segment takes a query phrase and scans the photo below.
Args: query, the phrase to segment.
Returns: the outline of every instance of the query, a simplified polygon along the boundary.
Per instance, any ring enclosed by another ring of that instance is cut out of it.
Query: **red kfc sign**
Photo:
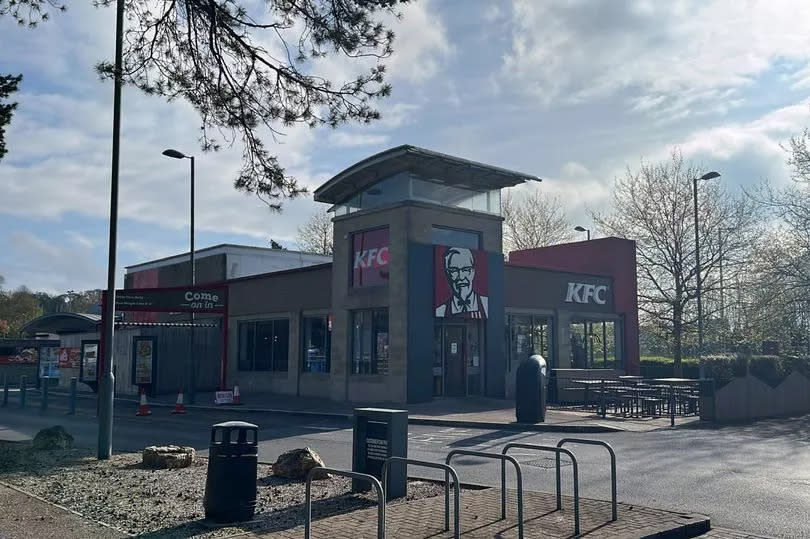
[[[354,233],[352,239],[353,250],[352,263],[352,287],[360,287],[377,286],[387,284],[389,276],[389,229],[386,227]]]

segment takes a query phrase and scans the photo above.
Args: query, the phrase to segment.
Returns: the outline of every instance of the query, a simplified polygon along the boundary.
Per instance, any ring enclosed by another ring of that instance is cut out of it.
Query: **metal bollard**
[[[44,378],[41,381],[41,394],[40,407],[40,411],[46,411],[48,406],[49,380],[50,379]]]
[[[26,392],[26,376],[21,374],[19,384],[20,400],[19,400],[21,408],[25,408]]]
[[[9,386],[9,382],[7,374],[4,378],[3,395],[2,407],[6,407],[8,406]]]
[[[69,410],[68,415],[75,415],[76,408],[77,388],[77,377],[72,377],[70,381],[70,385]]]

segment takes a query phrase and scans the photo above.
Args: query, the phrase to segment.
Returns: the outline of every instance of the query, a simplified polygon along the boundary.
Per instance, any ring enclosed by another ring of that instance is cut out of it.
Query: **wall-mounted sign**
[[[390,258],[389,247],[389,229],[386,227],[358,232],[352,235],[352,261],[351,286],[356,287],[367,287],[384,285],[388,283]]]
[[[188,288],[139,289],[131,289],[117,290],[115,300],[116,310],[121,311],[185,312],[225,313],[226,307],[227,288],[223,287],[190,287]]]
[[[81,352],[80,381],[85,383],[97,381],[98,373],[97,367],[98,363],[99,344],[96,340],[90,342],[82,342]]]
[[[435,316],[441,318],[450,317],[484,319],[488,317],[488,261],[486,252],[462,247],[435,246],[434,259],[434,275],[435,287],[434,296]]]
[[[572,303],[606,305],[608,297],[608,287],[605,285],[598,285],[583,283],[579,283],[569,282],[567,288],[565,302]]]
[[[59,354],[60,348],[53,346],[45,346],[40,347],[39,358],[39,378],[60,378],[59,359]]]
[[[133,352],[132,383],[135,385],[146,385],[154,383],[154,369],[156,357],[156,337],[152,336],[145,337],[133,337]]]

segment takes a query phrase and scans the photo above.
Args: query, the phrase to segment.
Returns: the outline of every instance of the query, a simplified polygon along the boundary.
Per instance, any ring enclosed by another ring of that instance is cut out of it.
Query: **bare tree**
[[[504,218],[503,231],[504,252],[509,252],[514,250],[529,249],[565,242],[573,239],[573,228],[565,213],[564,205],[558,197],[548,195],[538,189],[534,189],[524,195],[516,198],[511,192],[507,192],[502,202],[502,214]]]
[[[684,162],[680,152],[674,151],[670,161],[653,164],[641,163],[639,170],[628,169],[624,176],[617,179],[613,191],[612,210],[608,213],[594,213],[593,217],[603,233],[636,240],[637,246],[639,308],[648,322],[671,338],[676,376],[680,374],[684,336],[696,323],[696,271],[692,179],[701,176],[702,172],[696,165]],[[733,197],[724,190],[721,181],[699,182],[699,229],[702,290],[710,297],[719,287],[718,265],[722,257],[726,260],[745,258],[757,223],[755,204],[746,196]],[[717,315],[717,308],[709,303],[703,313],[705,319]],[[734,272],[745,266],[736,264],[729,267],[724,278],[734,280]],[[718,230],[733,230],[733,233],[718,234]]]
[[[333,226],[331,218],[326,212],[319,211],[312,214],[304,224],[298,228],[298,233],[296,239],[298,245],[301,250],[319,254],[332,256],[333,252]]]
[[[240,140],[243,148],[243,164],[234,182],[235,188],[256,194],[273,209],[279,209],[282,202],[305,191],[268,151],[263,141],[278,138],[283,128],[298,124],[335,127],[348,122],[368,123],[381,118],[372,101],[389,95],[391,88],[384,82],[385,66],[379,61],[391,54],[394,35],[384,22],[398,15],[397,7],[409,0],[266,0],[256,3],[245,0],[126,0],[127,23],[123,43],[123,81],[147,93],[171,100],[183,98],[195,108],[201,117],[201,145],[207,151]],[[0,16],[9,16],[21,24],[35,26],[49,18],[49,12],[64,10],[65,0],[0,0]],[[353,59],[360,72],[343,80],[328,80],[320,59],[330,54]],[[113,79],[114,64],[103,60],[95,68],[103,78]],[[96,0],[96,6],[110,6],[115,0]]]
[[[769,212],[771,225],[757,244],[756,274],[757,287],[753,288],[752,299],[758,306],[751,314],[754,336],[759,339],[778,340],[784,343],[800,341],[806,346],[810,324],[810,148],[810,131],[805,130],[801,135],[791,138],[787,163],[791,167],[793,183],[778,189],[767,182],[752,194]]]

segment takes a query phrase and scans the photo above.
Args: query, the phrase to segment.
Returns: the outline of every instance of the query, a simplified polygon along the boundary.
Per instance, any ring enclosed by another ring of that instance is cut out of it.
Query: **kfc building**
[[[613,237],[510,253],[506,262],[502,247],[501,189],[540,179],[534,176],[406,145],[381,152],[345,169],[315,191],[315,201],[331,204],[334,226],[334,252],[332,261],[220,280],[227,288],[225,386],[238,383],[242,393],[265,392],[356,402],[420,402],[439,397],[478,395],[507,398],[514,394],[514,373],[521,360],[535,353],[543,354],[556,374],[581,376],[639,372],[634,242]],[[138,288],[140,267],[157,272],[158,261],[128,268],[127,287]],[[159,268],[166,275],[180,274],[188,258],[171,261],[177,268]]]

